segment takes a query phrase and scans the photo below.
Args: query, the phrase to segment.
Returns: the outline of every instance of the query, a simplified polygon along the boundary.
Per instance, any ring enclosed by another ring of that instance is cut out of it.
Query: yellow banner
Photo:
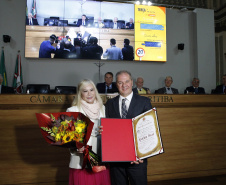
[[[140,5],[135,5],[135,60],[140,61],[153,61],[166,62],[166,19],[165,8],[163,7],[152,6]]]

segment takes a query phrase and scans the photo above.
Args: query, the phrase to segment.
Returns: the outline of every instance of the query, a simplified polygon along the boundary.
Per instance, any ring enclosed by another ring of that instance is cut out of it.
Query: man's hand
[[[131,164],[138,164],[143,163],[143,160],[139,159],[140,160],[131,162]]]
[[[98,128],[99,128],[98,132],[100,133],[98,134],[102,134],[103,130],[103,126],[99,126]]]

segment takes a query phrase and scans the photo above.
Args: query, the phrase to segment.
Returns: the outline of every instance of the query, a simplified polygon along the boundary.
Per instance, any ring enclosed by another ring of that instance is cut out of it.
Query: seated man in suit
[[[33,18],[32,14],[30,13],[28,13],[28,16],[26,18],[26,25],[39,25],[37,19]]]
[[[88,22],[85,14],[83,14],[82,17],[82,19],[78,19],[77,25],[76,26],[78,27],[83,26],[87,27],[85,26],[88,26]]]
[[[200,78],[193,78],[192,82],[192,86],[186,88],[184,92],[184,94],[205,94],[205,89],[203,87],[199,87],[200,80],[198,79]]]
[[[97,22],[94,23],[96,24],[94,24],[96,28],[103,28],[104,27],[104,23],[101,18],[102,17],[99,17]]]
[[[118,22],[118,18],[116,17],[114,17],[114,21],[112,22],[110,22],[110,28],[117,29],[121,29],[125,28],[125,24],[123,24],[120,22]]]
[[[216,86],[215,91],[214,89],[214,94],[226,94],[226,74],[224,74],[222,78],[222,80],[223,84]]]
[[[126,29],[134,29],[134,25],[133,20],[131,17],[128,23],[126,23]]]
[[[1,74],[0,75],[0,94],[10,94],[14,93],[14,89],[11,87],[6,86],[2,85],[3,81],[3,78]]]
[[[173,82],[173,80],[171,76],[167,76],[165,79],[165,87],[161,88],[156,91],[156,94],[179,94],[179,93],[178,89],[174,88],[171,87],[171,86]]]
[[[113,73],[111,72],[107,72],[105,75],[105,82],[103,83],[98,83],[97,86],[96,86],[99,93],[117,93],[118,91],[118,89],[115,83],[114,81],[113,83]]]
[[[148,88],[144,87],[143,86],[144,81],[142,77],[138,77],[135,83],[136,84],[136,88],[133,88],[133,92],[136,94],[151,94],[150,90]]]

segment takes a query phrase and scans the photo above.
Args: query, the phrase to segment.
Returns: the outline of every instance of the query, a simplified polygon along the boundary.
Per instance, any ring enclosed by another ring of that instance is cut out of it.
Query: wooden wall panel
[[[168,179],[182,178],[226,174],[226,123],[225,119],[226,107],[226,96],[222,95],[149,95],[152,105],[157,108],[160,128],[164,149],[164,153],[148,159],[148,180],[152,181]],[[68,168],[70,155],[68,149],[50,146],[46,143],[41,134],[36,120],[35,113],[48,112],[63,112],[69,106],[76,95],[57,95],[53,94],[45,95],[29,94],[31,95],[0,95],[0,122],[1,126],[0,133],[1,138],[0,147],[0,184],[8,185],[29,184],[65,185],[68,181]],[[105,102],[113,96],[102,95],[103,102]]]

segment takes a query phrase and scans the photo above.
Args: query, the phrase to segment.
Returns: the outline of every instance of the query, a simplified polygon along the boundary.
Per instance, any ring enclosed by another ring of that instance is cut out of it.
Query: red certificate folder
[[[142,159],[153,156],[158,154],[163,153],[163,148],[160,133],[157,116],[156,109],[154,108],[132,119],[121,119],[105,118],[101,118],[101,124],[103,127],[103,131],[101,136],[102,152],[102,162],[118,162],[135,161],[138,159]]]

